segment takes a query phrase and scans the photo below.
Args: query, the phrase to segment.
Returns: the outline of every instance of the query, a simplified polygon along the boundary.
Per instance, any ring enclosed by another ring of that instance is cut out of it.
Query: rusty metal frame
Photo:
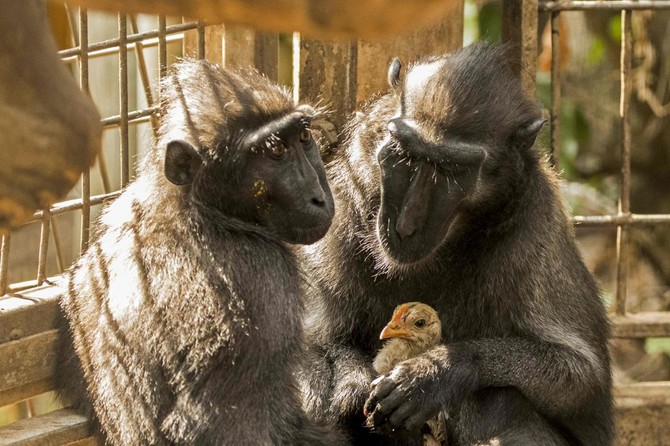
[[[633,214],[630,209],[631,147],[629,112],[632,85],[630,76],[632,52],[631,13],[635,10],[670,10],[670,0],[639,1],[623,0],[590,1],[504,0],[503,36],[514,43],[514,47],[519,49],[519,59],[522,65],[522,72],[530,73],[534,76],[537,59],[537,42],[528,43],[528,39],[538,40],[537,12],[550,12],[551,42],[551,97],[550,116],[551,144],[549,156],[552,164],[557,165],[560,157],[560,115],[561,83],[559,65],[559,21],[561,13],[568,11],[620,11],[622,19],[622,34],[620,80],[620,107],[619,114],[622,124],[621,147],[620,193],[617,213],[610,215],[584,216],[580,214],[571,218],[576,227],[611,227],[617,229],[617,255],[616,292],[613,308],[614,335],[618,337],[639,338],[658,336],[670,336],[670,312],[655,312],[629,313],[626,306],[631,227],[665,225],[670,224],[670,214]],[[535,48],[535,54],[530,55],[523,48]],[[534,96],[534,83],[531,88],[526,88],[529,94]],[[518,26],[527,31],[519,31],[511,26]],[[513,13],[516,17],[507,17]]]
[[[81,90],[90,95],[89,76],[89,62],[91,58],[119,55],[119,89],[120,107],[119,114],[105,117],[101,121],[105,129],[119,129],[120,135],[119,153],[121,169],[120,175],[121,181],[120,188],[125,187],[131,179],[131,163],[129,151],[129,127],[138,123],[151,121],[153,133],[157,133],[158,121],[155,113],[159,107],[150,85],[146,60],[143,49],[158,46],[157,65],[160,79],[167,73],[167,43],[183,40],[185,31],[197,30],[197,58],[205,58],[205,22],[188,21],[168,26],[165,16],[159,16],[157,29],[139,33],[136,16],[118,14],[118,37],[89,44],[88,29],[88,12],[82,8],[78,12],[66,6],[73,43],[73,47],[58,52],[64,63],[77,63]],[[13,293],[44,284],[48,276],[46,267],[50,239],[53,239],[59,272],[66,268],[58,228],[54,217],[81,210],[80,254],[85,251],[89,243],[91,223],[91,208],[112,200],[120,194],[120,190],[112,191],[103,151],[98,158],[99,173],[103,186],[104,194],[91,196],[91,170],[84,172],[81,181],[81,198],[56,203],[51,208],[37,211],[27,223],[40,222],[41,226],[36,279],[27,282],[9,283],[9,249],[11,241],[11,234],[3,236],[0,243],[0,296]],[[128,54],[131,50],[135,52],[137,67],[148,107],[136,110],[128,110]]]

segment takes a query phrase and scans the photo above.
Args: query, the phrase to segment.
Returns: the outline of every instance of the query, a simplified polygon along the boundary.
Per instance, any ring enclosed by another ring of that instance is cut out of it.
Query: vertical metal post
[[[630,215],[630,136],[629,109],[632,86],[631,71],[632,44],[631,19],[632,10],[623,10],[621,14],[622,21],[621,72],[620,115],[622,122],[621,180],[621,189],[619,203],[619,214],[625,216]],[[621,315],[626,313],[627,278],[629,254],[629,226],[624,224],[617,227],[617,285],[615,305],[615,313]]]
[[[206,55],[205,36],[205,22],[199,21],[197,25],[197,59],[204,59]]]
[[[120,13],[118,17],[119,43],[119,84],[120,106],[120,120],[121,164],[121,188],[125,187],[129,181],[129,168],[130,162],[129,158],[128,137],[128,82],[127,59],[127,19],[125,13]]]
[[[550,161],[553,166],[557,167],[560,159],[560,121],[561,99],[560,51],[560,30],[559,26],[560,20],[560,12],[551,12],[551,106],[550,119],[551,141],[551,148]]]
[[[150,107],[154,105],[153,95],[151,89],[151,85],[149,79],[148,69],[145,57],[144,56],[144,45],[139,41],[134,43],[135,47],[135,53],[138,69],[144,90],[147,104]],[[136,15],[130,16],[131,31],[134,33],[139,33],[139,28]],[[152,131],[156,137],[158,133],[158,120],[155,114],[151,116]]]
[[[162,14],[158,19],[159,60],[159,78],[162,79],[165,77],[167,70],[167,52],[166,29],[166,17]]]
[[[82,90],[85,94],[90,95],[89,82],[89,74],[88,33],[88,18],[86,9],[81,8],[79,14],[79,35],[80,55],[79,59],[80,77],[80,85]],[[80,253],[83,254],[88,247],[90,235],[90,169],[86,168],[83,173],[81,183],[82,205],[81,228],[81,232]]]
[[[2,241],[0,249],[0,297],[6,294],[8,286],[8,272],[10,240],[11,234],[7,233],[2,236]]]
[[[52,216],[51,223],[51,230],[53,237],[56,250],[56,254],[57,266],[60,273],[64,272],[66,267],[64,258],[63,253],[62,243],[56,219]]]
[[[37,285],[39,286],[43,284],[46,279],[46,267],[48,255],[48,246],[50,231],[50,224],[51,214],[49,208],[44,208],[42,216],[39,250],[37,277]]]

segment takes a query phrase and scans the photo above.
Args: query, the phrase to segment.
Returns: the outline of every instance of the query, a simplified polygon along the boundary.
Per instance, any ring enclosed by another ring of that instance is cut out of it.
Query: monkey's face
[[[378,142],[375,154],[381,170],[380,186],[381,200],[377,223],[377,239],[390,264],[403,267],[423,264],[445,244],[459,220],[466,226],[477,214],[480,225],[486,225],[486,212],[502,207],[512,198],[505,191],[522,176],[525,159],[534,158],[529,153],[542,122],[535,105],[525,97],[516,78],[507,66],[505,48],[482,45],[473,45],[453,54],[428,60],[411,67],[404,79],[400,79],[400,64],[396,59],[389,70],[389,82],[398,108],[389,116],[387,132]]]
[[[377,157],[381,170],[381,204],[378,220],[378,237],[387,254],[394,260],[402,264],[412,264],[426,259],[440,247],[459,211],[459,206],[473,191],[477,183],[480,167],[486,152],[482,146],[457,140],[431,141],[421,134],[415,121],[402,117],[389,121],[390,140],[378,151]]]
[[[294,113],[274,121],[257,130],[246,139],[249,177],[242,183],[242,196],[246,195],[254,208],[254,220],[267,228],[284,241],[295,244],[311,244],[323,237],[331,225],[334,214],[334,201],[327,181],[324,167],[315,141],[311,134],[309,117],[299,112]]]
[[[235,136],[219,148],[199,153],[184,141],[173,141],[167,146],[165,173],[170,182],[180,185],[192,184],[191,192],[202,205],[219,211],[226,216],[261,227],[282,241],[298,244],[310,244],[322,238],[330,227],[334,214],[334,203],[317,147],[310,130],[310,115],[298,110],[268,122],[258,128],[230,133]]]

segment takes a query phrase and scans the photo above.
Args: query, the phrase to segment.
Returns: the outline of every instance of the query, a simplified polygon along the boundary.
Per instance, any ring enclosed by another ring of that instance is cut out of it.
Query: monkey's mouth
[[[434,165],[423,163],[410,175],[406,175],[407,183],[398,185],[399,177],[382,180],[382,192],[381,205],[377,222],[379,241],[385,253],[394,261],[405,265],[409,265],[422,262],[431,256],[443,245],[450,228],[458,213],[458,207],[467,194],[465,189],[453,186],[453,179],[435,169]]]
[[[334,209],[330,206],[326,206],[322,211],[309,213],[301,215],[297,215],[294,219],[294,224],[284,229],[284,240],[289,243],[307,245],[314,243],[324,237],[332,223],[334,215]]]

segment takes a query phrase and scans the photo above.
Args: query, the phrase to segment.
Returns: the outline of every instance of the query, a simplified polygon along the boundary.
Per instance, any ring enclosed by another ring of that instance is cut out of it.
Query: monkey
[[[595,281],[582,261],[558,188],[558,177],[535,147],[535,139],[544,122],[538,106],[525,95],[511,68],[510,50],[504,45],[477,43],[450,54],[423,58],[402,73],[401,64],[394,60],[389,70],[389,91],[367,104],[349,121],[343,148],[326,168],[338,212],[325,238],[301,252],[301,264],[310,280],[306,322],[309,365],[300,377],[305,409],[315,419],[334,421],[358,445],[421,444],[418,429],[442,407],[450,414],[448,429],[450,443],[458,445],[611,445],[613,434],[610,360],[607,345],[610,327]],[[380,346],[376,330],[407,295],[418,295],[441,315],[443,343],[422,354],[402,362],[373,386],[372,360]],[[369,413],[377,434],[364,429],[363,410]]]
[[[60,302],[81,369],[72,373],[73,380],[83,379],[95,419],[107,444],[116,445],[333,445],[344,444],[344,438],[324,425],[311,422],[302,408],[294,372],[303,355],[301,278],[291,244],[310,244],[322,237],[331,225],[335,207],[310,124],[322,111],[308,105],[293,105],[291,93],[254,71],[230,71],[205,61],[186,60],[174,66],[170,75],[161,81],[161,125],[153,148],[140,167],[138,176],[103,213],[99,222],[99,235],[69,273],[67,291]]]

